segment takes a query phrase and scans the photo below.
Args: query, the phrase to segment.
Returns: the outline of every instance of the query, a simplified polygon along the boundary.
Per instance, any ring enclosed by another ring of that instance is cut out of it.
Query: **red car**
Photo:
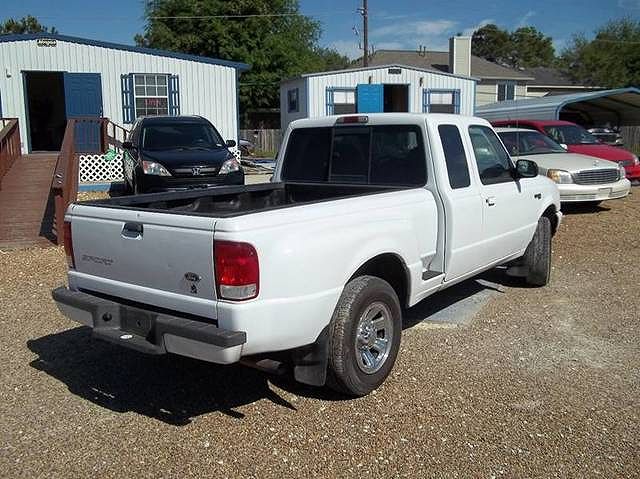
[[[512,120],[502,120],[490,122],[496,127],[514,127],[534,129],[548,136],[565,147],[569,152],[582,154],[620,163],[624,166],[627,178],[632,181],[640,179],[640,164],[637,156],[624,149],[607,145],[603,143],[581,126],[567,121],[555,120],[537,120],[516,119]]]

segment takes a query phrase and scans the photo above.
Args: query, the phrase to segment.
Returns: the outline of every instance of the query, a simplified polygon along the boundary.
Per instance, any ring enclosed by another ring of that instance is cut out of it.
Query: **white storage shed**
[[[238,140],[238,78],[240,72],[249,68],[247,64],[210,58],[46,33],[0,36],[0,117],[19,119],[23,153],[59,150],[67,119],[76,117],[103,116],[127,128],[139,116],[165,114],[173,115],[184,114],[204,116],[213,123],[225,139]]]
[[[291,121],[302,118],[314,118],[327,115],[347,113],[400,112],[427,112],[458,113],[464,115],[474,115],[476,79],[468,76],[452,74],[402,65],[385,65],[380,66],[305,74],[299,77],[283,81],[280,88],[281,127],[283,131]]]

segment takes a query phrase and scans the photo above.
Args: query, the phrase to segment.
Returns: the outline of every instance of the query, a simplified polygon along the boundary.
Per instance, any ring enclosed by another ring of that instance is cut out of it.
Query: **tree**
[[[512,44],[512,58],[511,65],[515,67],[529,68],[543,66],[549,66],[553,64],[555,60],[555,52],[551,37],[546,36],[534,27],[529,26],[519,28],[510,34],[510,40]]]
[[[332,50],[318,48],[318,41],[321,31],[319,23],[299,13],[298,0],[147,0],[145,9],[146,25],[144,35],[137,35],[135,40],[138,45],[249,63],[252,69],[243,74],[240,91],[241,104],[245,107],[249,105],[253,108],[273,108],[279,106],[279,83],[282,79],[310,71],[346,67],[349,60]]]
[[[472,39],[472,53],[487,60],[517,68],[519,67],[526,68],[552,65],[555,60],[555,52],[553,46],[552,39],[531,26],[519,28],[512,32],[507,31],[493,24],[489,24],[482,27],[475,32]]]
[[[508,63],[511,56],[512,46],[509,32],[500,28],[494,24],[488,24],[475,31],[472,38],[472,54],[497,63]]]
[[[0,34],[17,34],[40,33],[42,32],[55,34],[59,31],[54,27],[47,27],[39,23],[38,19],[28,14],[26,17],[16,20],[10,18],[0,25]]]
[[[594,38],[590,41],[583,35],[574,36],[572,43],[561,55],[561,61],[562,67],[570,78],[582,84],[610,88],[633,86],[640,86],[640,22],[625,17],[624,19],[611,21],[596,30]]]

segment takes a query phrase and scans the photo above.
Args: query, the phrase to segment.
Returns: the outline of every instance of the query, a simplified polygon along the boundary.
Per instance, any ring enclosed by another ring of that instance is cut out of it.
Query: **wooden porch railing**
[[[122,127],[112,122],[107,118],[77,118],[68,120],[60,153],[58,157],[51,188],[55,204],[55,232],[58,245],[63,243],[62,233],[65,213],[69,205],[77,199],[79,168],[79,147],[85,148],[89,145],[96,150],[95,153],[104,153],[111,147],[122,150],[122,143],[125,139],[128,131]]]
[[[103,139],[102,142],[103,150],[106,151],[111,146],[117,149],[122,149],[122,143],[124,142],[129,131],[117,124],[105,118],[102,124],[102,135]]]
[[[14,162],[21,154],[20,132],[17,118],[0,118],[0,187],[1,189],[2,180],[4,176],[12,166]]]

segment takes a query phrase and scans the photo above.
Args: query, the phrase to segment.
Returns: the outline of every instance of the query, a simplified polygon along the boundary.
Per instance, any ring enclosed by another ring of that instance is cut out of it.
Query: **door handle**
[[[489,206],[494,206],[495,204],[495,197],[489,197],[485,199],[486,204]]]
[[[121,232],[121,236],[126,239],[142,239],[143,233],[143,225],[140,223],[135,223],[125,223]]]

